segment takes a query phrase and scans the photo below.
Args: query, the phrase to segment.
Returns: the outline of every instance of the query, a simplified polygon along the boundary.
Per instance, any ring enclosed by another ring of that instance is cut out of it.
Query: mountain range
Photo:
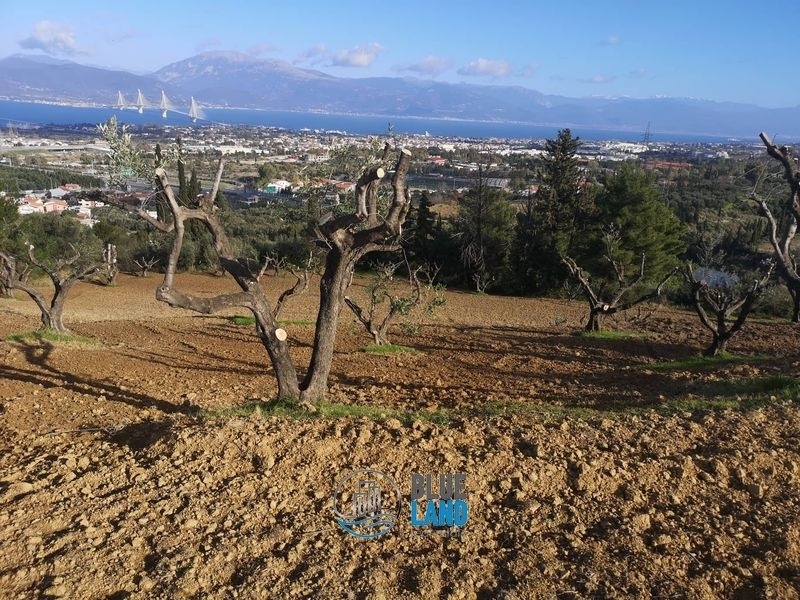
[[[84,65],[37,55],[12,55],[0,61],[0,97],[8,100],[99,105],[115,105],[120,91],[132,102],[138,89],[149,99],[160,98],[162,90],[176,104],[187,104],[192,96],[204,106],[353,114],[511,122],[624,131],[643,131],[650,125],[654,131],[754,138],[762,130],[785,138],[800,139],[800,105],[792,108],[766,108],[750,104],[667,97],[645,99],[592,97],[574,98],[545,94],[524,87],[440,82],[406,77],[341,78],[315,70],[298,68],[286,62],[260,59],[233,52],[208,52],[166,66],[154,73],[145,75]]]

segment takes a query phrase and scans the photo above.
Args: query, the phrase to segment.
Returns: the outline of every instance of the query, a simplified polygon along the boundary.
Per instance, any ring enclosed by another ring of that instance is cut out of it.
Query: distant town
[[[296,174],[310,165],[320,166],[329,162],[336,151],[345,147],[366,148],[376,143],[376,136],[359,136],[337,131],[307,129],[295,131],[266,127],[220,125],[207,127],[141,126],[131,129],[137,143],[150,150],[158,143],[170,143],[180,137],[185,154],[197,156],[223,156],[228,159],[224,193],[232,205],[243,207],[281,202],[301,203],[303,186],[326,186],[330,203],[338,203],[339,197],[352,191],[355,183],[337,172],[327,178],[302,181]],[[545,140],[490,138],[436,137],[428,135],[395,135],[387,130],[386,141],[415,150],[415,163],[408,181],[412,190],[437,195],[462,192],[475,184],[478,171],[482,171],[486,185],[507,190],[517,197],[526,197],[539,188],[532,170],[520,177],[520,163],[537,159],[543,152]],[[95,127],[88,125],[44,126],[21,129],[5,128],[0,135],[0,166],[64,170],[110,183],[113,178],[107,159],[110,149]],[[756,142],[692,143],[652,143],[645,134],[640,143],[584,140],[578,152],[582,162],[600,164],[636,161],[646,168],[664,171],[673,171],[690,168],[692,161],[750,157],[762,150]],[[93,224],[92,211],[104,203],[81,198],[82,185],[68,182],[43,189],[0,190],[0,196],[12,195],[20,213],[74,211],[76,217],[89,226]],[[125,192],[146,194],[147,183],[131,178]],[[270,164],[276,176],[260,182],[258,165]]]

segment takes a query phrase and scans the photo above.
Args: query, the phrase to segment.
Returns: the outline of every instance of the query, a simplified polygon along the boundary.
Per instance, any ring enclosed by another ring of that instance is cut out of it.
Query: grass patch
[[[694,392],[668,402],[659,412],[677,411],[750,410],[788,401],[797,402],[800,398],[800,379],[781,375],[775,375],[759,378],[726,380],[703,383],[696,387]]]
[[[657,371],[690,370],[704,369],[719,366],[733,364],[761,362],[769,359],[769,357],[761,356],[745,356],[733,355],[725,353],[712,357],[698,355],[662,362],[647,364],[641,368]]]
[[[773,396],[780,398],[796,400],[800,398],[800,381],[792,377],[780,375],[775,375],[766,377],[753,379],[731,380],[716,382],[713,385],[721,394],[752,397]]]
[[[248,417],[255,414],[267,417],[272,416],[303,420],[322,419],[364,418],[380,422],[390,419],[397,419],[408,426],[416,420],[444,425],[452,421],[454,414],[450,411],[414,411],[367,405],[354,405],[322,401],[316,405],[316,412],[310,412],[299,406],[295,401],[286,399],[267,402],[255,402],[236,407],[221,409],[204,413],[206,417],[230,417],[235,416]]]
[[[371,345],[363,348],[363,352],[376,355],[415,354],[419,351],[414,348],[402,345],[392,344],[386,344],[384,345]]]
[[[611,330],[593,331],[589,331],[583,330],[576,335],[590,339],[611,340],[617,340],[638,339],[646,337],[646,334],[635,332],[615,331]]]
[[[417,420],[447,427],[464,418],[500,418],[513,416],[530,417],[546,421],[568,418],[589,421],[604,418],[616,419],[628,416],[655,413],[666,416],[683,413],[735,410],[745,411],[792,401],[800,401],[800,379],[777,375],[763,378],[717,382],[703,388],[700,393],[691,393],[655,405],[627,406],[575,406],[547,403],[533,403],[508,400],[495,400],[476,406],[459,409],[420,410],[396,409],[373,405],[347,404],[323,401],[316,403],[316,412],[309,412],[293,400],[276,400],[268,402],[253,402],[240,406],[204,412],[203,417],[210,418],[250,417],[254,415],[298,420],[339,419],[356,418],[382,422],[395,418],[408,427]]]
[[[237,326],[254,326],[256,322],[255,316],[248,316],[237,315],[227,318],[233,324]]]
[[[64,343],[77,344],[98,347],[102,346],[102,343],[92,338],[71,334],[61,334],[52,330],[37,330],[35,331],[11,335],[6,338],[7,341],[20,343],[39,342]]]

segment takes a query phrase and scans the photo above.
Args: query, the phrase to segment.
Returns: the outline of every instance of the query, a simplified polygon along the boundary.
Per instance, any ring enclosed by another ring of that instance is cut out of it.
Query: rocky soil
[[[393,340],[418,349],[414,355],[373,356],[360,351],[370,340],[344,314],[331,379],[330,402],[384,407],[388,418],[376,421],[358,417],[297,419],[269,416],[217,416],[212,411],[269,399],[275,391],[265,353],[249,327],[236,326],[227,316],[198,316],[157,303],[152,296],[158,280],[121,276],[117,287],[76,286],[64,318],[76,334],[96,339],[100,344],[0,341],[0,597],[5,598],[763,598],[800,598],[800,413],[795,399],[777,392],[767,405],[742,411],[675,409],[676,399],[712,400],[734,381],[799,375],[798,331],[779,321],[752,321],[729,349],[752,360],[694,368],[659,369],[655,363],[694,355],[708,342],[692,314],[659,308],[642,325],[619,320],[611,328],[646,332],[638,338],[598,339],[573,336],[585,312],[579,303],[448,293],[448,304],[433,316],[418,317],[413,329],[396,327]],[[332,519],[332,499],[337,480],[357,468],[374,468],[398,481],[406,511],[393,531],[373,541],[346,535]],[[459,538],[410,526],[407,503],[412,473],[465,472],[470,518]],[[311,293],[293,300],[283,317],[298,364],[308,360],[315,298]],[[32,330],[39,324],[30,301],[0,299],[0,336]],[[451,422],[441,425],[419,417],[403,422],[393,410],[447,412]],[[230,285],[223,279],[185,275],[183,284],[209,292]]]

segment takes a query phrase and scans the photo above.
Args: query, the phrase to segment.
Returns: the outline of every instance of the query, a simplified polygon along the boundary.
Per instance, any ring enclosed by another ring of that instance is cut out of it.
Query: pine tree
[[[576,155],[581,143],[578,137],[573,138],[570,129],[560,130],[556,139],[546,141],[540,188],[527,205],[525,210],[518,215],[512,260],[519,289],[524,292],[548,293],[558,289],[566,274],[561,261],[562,256],[576,253],[583,240],[583,233],[589,224],[593,208],[593,201]]]
[[[467,193],[460,207],[457,227],[461,242],[461,257],[466,276],[475,286],[477,291],[482,292],[505,276],[513,234],[514,222],[514,208],[501,190],[489,188],[479,173],[478,186]]]
[[[641,262],[641,256],[645,256],[648,280],[659,280],[678,265],[678,257],[686,248],[685,229],[677,217],[662,201],[660,191],[656,186],[653,174],[631,164],[624,164],[618,172],[605,178],[597,202],[598,213],[595,220],[594,231],[590,237],[589,256],[599,256],[603,253],[595,252],[602,243],[603,232],[613,229],[620,235],[615,250],[616,258],[630,271],[636,269]],[[596,264],[593,270],[596,278],[602,271],[609,277],[613,276],[607,264]]]

